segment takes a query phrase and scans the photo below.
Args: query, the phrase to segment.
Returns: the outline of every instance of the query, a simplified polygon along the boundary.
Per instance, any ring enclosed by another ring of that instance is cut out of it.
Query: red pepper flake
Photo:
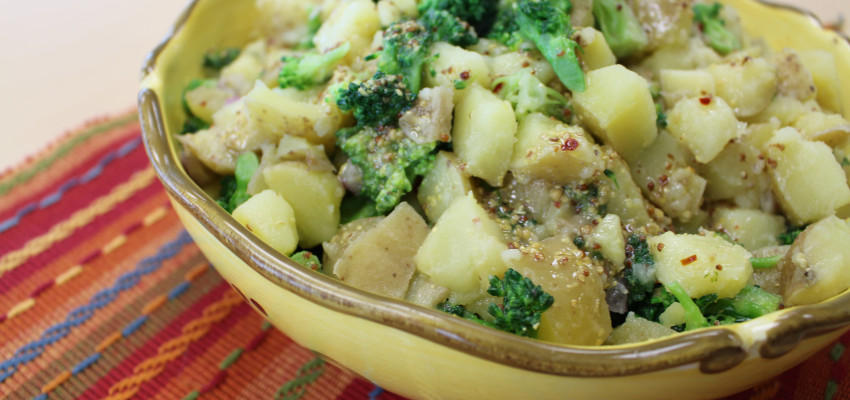
[[[542,261],[545,257],[542,253],[538,252],[536,252],[533,257],[535,261]]]
[[[565,50],[561,50],[557,55],[557,57],[563,57],[566,53],[566,51]]]
[[[681,264],[684,266],[688,265],[696,261],[697,259],[697,255],[694,254],[684,259],[680,260]]]
[[[598,243],[596,243],[592,246],[593,250],[599,250],[603,247]]]
[[[564,151],[572,151],[576,149],[579,145],[579,143],[576,139],[572,138],[569,138],[562,144],[561,149]]]
[[[770,158],[767,159],[767,164],[772,168],[776,168],[777,166],[777,162],[774,160]]]
[[[583,275],[585,276],[589,276],[590,273],[589,270],[585,269],[583,271]]]
[[[660,252],[662,251],[664,247],[664,243],[658,243],[657,247],[656,245],[658,251]]]
[[[664,186],[668,184],[668,180],[669,180],[668,176],[665,174],[664,174],[659,177],[659,180],[662,186]]]
[[[723,268],[722,265],[718,264],[715,266],[716,270],[721,271],[722,271]]]
[[[554,204],[554,205],[556,209],[560,209],[562,205],[563,204],[559,201],[555,201]]]
[[[742,153],[740,155],[740,162],[745,162],[746,160],[746,154]]]
[[[596,219],[595,219],[591,221],[591,224],[594,225],[598,225],[599,223],[600,222]]]
[[[522,68],[526,68],[530,66],[530,63],[527,61],[523,61],[523,63],[521,65]]]
[[[464,71],[459,74],[459,75],[462,80],[468,80],[470,76],[469,72],[468,71]]]
[[[616,9],[617,11],[621,11],[622,9],[622,4],[618,4],[616,7]]]
[[[712,98],[709,96],[703,96],[705,97],[700,97],[699,100],[701,104],[707,106],[711,104]]]
[[[654,183],[651,181],[647,183],[647,188],[648,190],[653,191],[655,187]]]
[[[503,87],[505,85],[501,82],[494,87],[492,91],[497,94],[498,94]]]

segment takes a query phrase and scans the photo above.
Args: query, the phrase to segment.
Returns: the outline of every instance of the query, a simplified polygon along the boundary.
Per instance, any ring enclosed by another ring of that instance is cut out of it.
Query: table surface
[[[173,21],[188,2],[183,0],[114,1],[108,0],[50,0],[31,2],[0,0],[0,57],[3,72],[0,76],[0,119],[5,124],[1,134],[5,145],[0,146],[0,171],[17,164],[44,147],[70,129],[78,127],[91,118],[122,113],[135,108],[140,66],[145,56],[169,31]],[[784,0],[808,8],[828,22],[835,22],[840,14],[850,18],[850,0]]]

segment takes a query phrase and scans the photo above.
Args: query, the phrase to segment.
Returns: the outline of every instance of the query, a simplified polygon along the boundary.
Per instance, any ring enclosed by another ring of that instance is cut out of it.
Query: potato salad
[[[400,299],[521,336],[571,345],[624,344],[711,326],[740,323],[783,308],[824,301],[850,288],[850,128],[838,89],[839,72],[831,52],[772,48],[743,32],[736,10],[720,3],[685,0],[257,0],[256,38],[240,48],[212,48],[199,63],[205,71],[183,90],[185,123],[179,137],[187,171],[242,225],[273,248],[308,268],[369,292]]]

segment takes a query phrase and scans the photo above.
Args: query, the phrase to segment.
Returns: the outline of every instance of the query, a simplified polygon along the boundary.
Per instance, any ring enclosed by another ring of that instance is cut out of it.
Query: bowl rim
[[[157,88],[144,86],[148,76],[156,75],[159,56],[172,40],[183,32],[183,27],[202,1],[192,0],[167,35],[146,58],[142,70],[142,88],[138,96],[139,116],[144,144],[153,169],[173,201],[188,212],[217,240],[252,269],[277,286],[316,304],[331,310],[391,327],[461,352],[511,367],[552,375],[576,377],[610,377],[647,373],[697,363],[702,373],[719,373],[733,368],[749,356],[751,343],[747,343],[737,331],[768,322],[758,353],[763,358],[777,358],[791,351],[804,339],[829,333],[850,324],[850,289],[824,302],[779,310],[770,323],[761,318],[739,324],[707,328],[634,344],[614,346],[572,346],[534,340],[487,328],[475,323],[401,300],[380,296],[347,285],[330,277],[306,269],[259,240],[227,213],[189,177],[183,168],[174,142],[167,131]],[[822,29],[823,25],[813,14],[795,7],[758,0],[751,0],[773,7],[789,9],[805,16]]]

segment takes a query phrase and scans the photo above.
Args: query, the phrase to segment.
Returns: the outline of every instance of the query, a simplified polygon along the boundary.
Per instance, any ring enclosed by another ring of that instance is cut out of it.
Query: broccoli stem
[[[685,319],[686,331],[709,326],[708,322],[702,313],[700,309],[678,282],[673,282],[665,286],[666,289],[671,292],[682,305],[685,311]]]
[[[776,267],[776,266],[781,259],[781,256],[774,256],[770,257],[751,258],[750,260],[751,264],[754,269],[767,269]]]
[[[550,64],[563,84],[569,89],[576,92],[583,92],[586,88],[585,76],[577,57],[576,50],[579,46],[576,42],[570,39],[569,35],[572,30],[569,22],[569,18],[564,11],[556,7],[549,0],[536,1],[522,0],[516,4],[516,20],[520,33],[534,44]]]
[[[626,57],[645,48],[648,43],[648,38],[634,12],[624,0],[593,0],[592,13],[593,13],[609,46],[618,59]]]

